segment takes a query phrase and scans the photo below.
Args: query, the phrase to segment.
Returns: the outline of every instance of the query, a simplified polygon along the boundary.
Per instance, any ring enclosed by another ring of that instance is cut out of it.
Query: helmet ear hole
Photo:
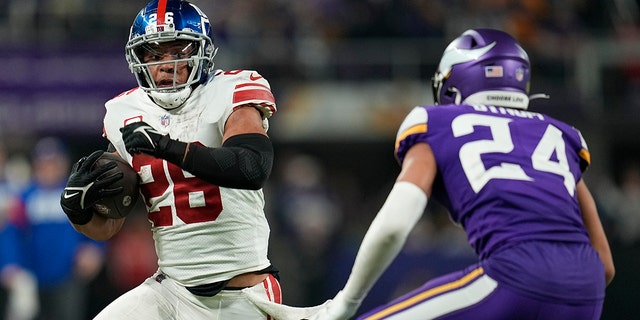
[[[458,91],[455,89],[451,87],[450,87],[445,91],[444,95],[449,98],[452,98]]]

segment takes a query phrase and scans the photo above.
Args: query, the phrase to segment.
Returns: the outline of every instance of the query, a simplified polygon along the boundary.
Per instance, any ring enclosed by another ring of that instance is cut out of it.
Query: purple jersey
[[[507,243],[531,240],[545,240],[589,243],[588,235],[583,225],[576,197],[576,184],[589,161],[589,154],[580,133],[575,129],[563,123],[538,113],[497,107],[460,105],[454,106],[418,107],[411,112],[401,127],[396,145],[396,157],[402,162],[407,151],[416,143],[427,142],[433,150],[438,166],[439,176],[434,187],[434,198],[447,207],[453,220],[463,226],[468,235],[469,241],[481,258],[490,255],[493,250]]]
[[[562,287],[583,288],[583,279],[603,271],[596,254],[586,258],[593,267],[585,267],[584,274],[563,281],[568,274],[558,274],[559,266],[573,260],[554,259],[554,250],[547,251],[551,256],[533,260],[528,249],[510,250],[526,242],[590,244],[587,231],[583,223],[576,193],[576,185],[590,161],[590,155],[579,131],[568,125],[545,115],[528,111],[481,105],[418,106],[407,116],[400,128],[396,142],[396,157],[402,163],[407,152],[414,144],[425,142],[432,148],[437,164],[438,172],[431,196],[447,208],[453,221],[461,225],[467,233],[468,240],[482,261],[500,252],[502,256],[509,255],[513,265],[507,266],[494,261],[505,261],[497,256],[487,260],[487,269],[503,274],[496,279],[507,279],[513,286],[540,293],[549,291],[537,278],[525,276],[517,280],[511,272],[522,267],[528,270],[537,270],[548,276],[561,278],[557,284]],[[598,287],[595,291],[587,292],[582,298],[597,298],[603,295],[602,285],[587,281],[587,286]],[[571,296],[572,289],[558,293],[558,298]]]

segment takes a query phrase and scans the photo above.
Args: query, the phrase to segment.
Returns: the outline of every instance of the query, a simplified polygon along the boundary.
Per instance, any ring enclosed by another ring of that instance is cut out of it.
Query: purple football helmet
[[[521,109],[526,109],[529,103],[530,69],[530,63],[527,53],[513,37],[502,31],[490,29],[472,29],[466,31],[448,45],[443,54],[437,71],[432,79],[434,100],[438,104],[480,104],[502,106]]]
[[[137,79],[139,86],[149,94],[157,104],[167,109],[172,109],[181,105],[190,95],[192,88],[199,83],[205,82],[213,67],[213,58],[217,50],[214,46],[212,40],[209,19],[198,7],[184,0],[152,0],[137,14],[130,31],[129,40],[125,48],[127,61],[130,69]],[[160,86],[156,84],[149,70],[149,66],[167,64],[167,62],[145,62],[142,57],[146,54],[152,54],[159,45],[166,42],[173,42],[183,50],[174,55],[170,63],[174,63],[177,71],[177,63],[188,63],[190,74],[187,83],[177,83],[175,74],[173,86]]]

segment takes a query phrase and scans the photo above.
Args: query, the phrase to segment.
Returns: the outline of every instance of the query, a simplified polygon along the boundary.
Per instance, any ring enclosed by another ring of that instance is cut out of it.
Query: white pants
[[[194,295],[185,288],[170,278],[166,278],[159,282],[155,280],[155,276],[150,278],[135,288],[116,299],[97,315],[94,319],[99,320],[145,319],[152,320],[195,320],[199,319],[216,320],[231,320],[235,319],[248,320],[267,320],[269,316],[248,298],[247,293],[262,300],[270,301],[278,303],[282,301],[279,282],[271,275],[263,282],[243,290],[224,290],[212,297],[203,297]]]

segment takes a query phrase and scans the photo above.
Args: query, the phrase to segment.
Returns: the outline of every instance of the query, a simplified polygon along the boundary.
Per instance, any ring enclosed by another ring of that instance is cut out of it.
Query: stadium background
[[[272,230],[271,258],[282,271],[285,304],[311,306],[332,297],[346,279],[361,238],[400,170],[392,155],[395,130],[404,116],[413,106],[432,103],[430,80],[445,45],[467,28],[492,27],[510,32],[523,43],[533,64],[532,93],[549,93],[552,100],[534,100],[530,108],[563,119],[581,129],[590,146],[593,162],[585,179],[593,188],[612,246],[618,274],[608,290],[603,319],[629,319],[640,313],[635,293],[640,287],[640,173],[638,165],[640,154],[640,8],[636,0],[430,0],[254,0],[215,1],[193,0],[211,18],[215,44],[220,49],[215,61],[219,69],[256,69],[270,81],[279,108],[269,132],[276,149],[276,168],[265,190]],[[123,49],[131,22],[146,0],[1,0],[0,5],[0,71],[0,138],[5,144],[10,160],[6,169],[11,179],[27,180],[29,150],[41,136],[58,136],[66,141],[75,159],[107,144],[101,134],[104,101],[136,85],[126,65]],[[460,230],[450,226],[442,209],[431,203],[428,214],[412,234],[409,243],[364,303],[364,309],[374,306],[434,276],[467,264],[473,257]],[[141,279],[151,265],[124,263],[128,254],[118,243],[146,238],[145,218],[139,213],[122,237],[109,246],[109,259],[100,277],[93,284],[92,310],[96,310]]]

